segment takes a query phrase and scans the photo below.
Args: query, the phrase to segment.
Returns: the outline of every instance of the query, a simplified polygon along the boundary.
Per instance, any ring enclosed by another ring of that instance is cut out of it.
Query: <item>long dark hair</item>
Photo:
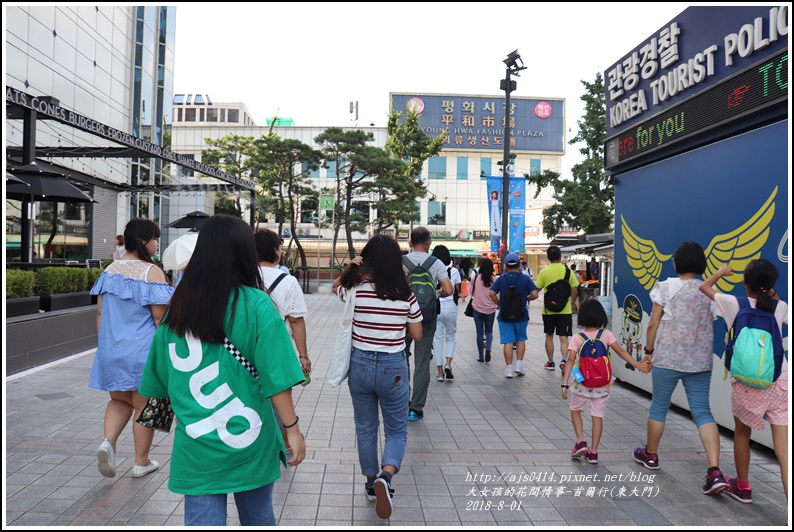
[[[129,221],[125,227],[123,238],[123,242],[126,250],[135,252],[139,259],[146,262],[154,263],[146,248],[146,244],[152,240],[160,237],[161,233],[159,226],[151,220],[139,218],[134,218]]]
[[[493,261],[488,258],[481,258],[479,264],[479,273],[481,276],[483,282],[483,286],[488,287],[492,285],[493,281],[493,276],[494,272],[493,267]]]
[[[264,284],[260,274],[252,229],[240,218],[224,215],[216,215],[209,218],[201,229],[194,252],[172,297],[169,309],[163,321],[180,336],[190,333],[201,341],[209,343],[222,343],[225,336],[224,328],[229,298],[234,295],[230,322],[234,320],[234,309],[242,285],[264,290]]]
[[[363,282],[372,282],[378,297],[383,300],[408,300],[412,292],[403,269],[402,254],[399,245],[395,239],[385,234],[379,234],[372,237],[366,244],[361,253],[363,261],[359,267],[349,268],[341,275],[341,286],[348,289]]]
[[[776,305],[769,292],[774,286],[777,280],[779,274],[777,269],[774,264],[764,259],[757,259],[751,261],[745,270],[744,277],[744,282],[748,291],[756,295],[756,308],[763,311],[773,313]]]

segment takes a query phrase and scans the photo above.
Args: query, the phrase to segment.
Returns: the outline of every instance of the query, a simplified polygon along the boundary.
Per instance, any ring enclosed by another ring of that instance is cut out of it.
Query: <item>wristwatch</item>
[[[563,384],[562,383],[561,388],[565,389],[569,389],[569,385],[565,384]]]

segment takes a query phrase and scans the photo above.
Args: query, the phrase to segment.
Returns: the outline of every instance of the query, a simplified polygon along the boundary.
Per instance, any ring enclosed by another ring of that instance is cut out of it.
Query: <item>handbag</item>
[[[471,296],[467,305],[464,311],[464,314],[469,317],[473,317],[473,305],[472,307],[473,300],[476,284],[477,275],[476,274],[474,280],[472,281],[472,285]]]
[[[337,387],[348,377],[352,347],[352,329],[356,295],[356,288],[352,288],[348,293],[348,295],[342,319],[338,327],[329,367],[326,378],[331,387]]]
[[[145,427],[164,432],[170,432],[171,427],[174,419],[174,414],[169,397],[163,398],[149,398],[146,405],[137,419],[135,421]]]

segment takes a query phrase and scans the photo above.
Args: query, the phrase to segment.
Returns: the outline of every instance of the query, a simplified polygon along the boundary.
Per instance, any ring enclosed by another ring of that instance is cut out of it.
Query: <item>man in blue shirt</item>
[[[525,372],[523,365],[527,336],[527,327],[529,318],[526,303],[538,298],[538,288],[530,277],[521,273],[519,255],[515,253],[509,253],[505,259],[507,271],[494,282],[490,288],[489,296],[491,300],[500,305],[500,311],[497,317],[500,334],[500,341],[503,345],[503,350],[506,364],[505,377],[512,378],[516,375],[523,376]],[[504,315],[504,306],[507,302],[509,290],[513,286],[517,291],[523,306],[523,314],[516,319],[510,319]],[[516,358],[515,369],[513,365],[513,350],[511,346],[516,343]]]

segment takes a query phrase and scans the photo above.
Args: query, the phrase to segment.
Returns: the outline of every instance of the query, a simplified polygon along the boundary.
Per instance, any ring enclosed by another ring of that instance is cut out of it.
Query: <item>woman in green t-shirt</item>
[[[139,392],[148,397],[169,397],[177,419],[170,469],[169,489],[185,495],[185,525],[222,526],[226,524],[227,493],[234,493],[241,526],[276,525],[272,502],[273,485],[280,476],[280,463],[286,460],[284,444],[271,407],[271,401],[284,422],[293,455],[288,465],[296,466],[303,461],[306,451],[291,398],[291,387],[303,381],[304,377],[289,336],[273,303],[264,291],[251,228],[238,218],[217,214],[206,221],[199,235],[194,253],[174,294],[168,311],[153,340]],[[253,367],[253,371],[238,357],[240,353]]]

